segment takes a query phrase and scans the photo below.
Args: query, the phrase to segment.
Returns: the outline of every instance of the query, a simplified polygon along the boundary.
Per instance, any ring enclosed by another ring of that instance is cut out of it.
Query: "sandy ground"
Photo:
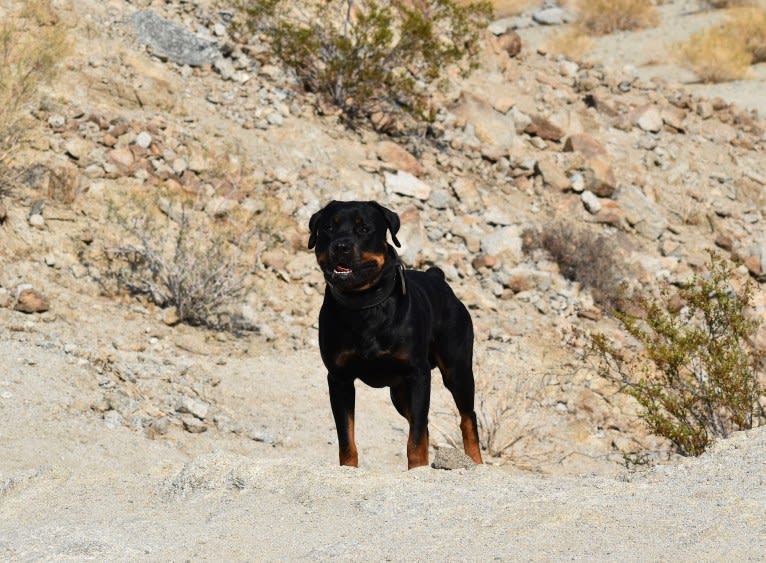
[[[766,115],[766,96],[762,95],[766,88],[766,63],[751,66],[749,79],[715,84],[701,84],[692,72],[679,65],[674,56],[675,46],[685,40],[692,34],[722,22],[725,16],[723,11],[702,9],[700,3],[691,0],[671,2],[657,7],[659,15],[659,26],[633,32],[623,32],[593,38],[593,48],[583,57],[587,61],[603,63],[610,72],[634,74],[643,80],[657,78],[680,85],[697,95],[709,98],[720,97],[727,101],[736,103],[743,107],[757,110],[760,115]],[[531,47],[543,46],[552,35],[560,31],[559,27],[540,26],[519,30],[522,37]]]
[[[451,471],[426,468],[404,471],[405,426],[389,405],[384,391],[359,387],[358,421],[361,467],[356,470],[337,467],[334,431],[325,399],[324,376],[313,350],[280,353],[253,348],[248,355],[223,361],[215,355],[194,360],[220,369],[216,397],[236,417],[275,436],[264,443],[221,432],[192,435],[180,431],[152,441],[122,425],[111,425],[93,412],[77,410],[77,403],[93,393],[94,368],[34,332],[17,329],[0,329],[0,354],[5,364],[0,380],[0,559],[7,561],[332,560],[618,560],[739,561],[762,560],[766,548],[766,465],[762,460],[766,439],[764,430],[739,434],[700,458],[673,465],[607,476],[545,476],[491,465]]]

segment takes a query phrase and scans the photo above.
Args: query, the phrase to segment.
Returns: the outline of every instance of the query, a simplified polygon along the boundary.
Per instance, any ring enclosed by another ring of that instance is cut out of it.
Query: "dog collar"
[[[334,299],[343,307],[354,310],[360,310],[372,308],[380,305],[400,289],[402,295],[407,295],[406,279],[404,273],[404,267],[402,263],[397,260],[392,275],[387,276],[379,286],[370,291],[361,292],[357,294],[353,293],[340,292],[333,285],[327,284]]]

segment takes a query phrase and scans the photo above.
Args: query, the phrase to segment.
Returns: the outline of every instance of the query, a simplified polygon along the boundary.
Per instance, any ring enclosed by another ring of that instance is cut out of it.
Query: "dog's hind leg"
[[[477,464],[482,464],[476,414],[474,408],[475,385],[472,368],[472,355],[470,351],[466,354],[454,354],[452,358],[445,358],[437,353],[436,362],[440,370],[445,385],[452,395],[461,418],[460,426],[465,453]],[[445,361],[448,359],[454,360],[451,362]]]

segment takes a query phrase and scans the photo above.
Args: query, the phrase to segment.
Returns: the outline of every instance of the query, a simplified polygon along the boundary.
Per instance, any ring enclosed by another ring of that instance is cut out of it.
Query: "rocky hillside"
[[[301,428],[290,420],[291,399],[281,395],[281,382],[264,379],[258,388],[225,393],[230,361],[247,362],[252,372],[264,370],[260,357],[291,353],[296,374],[315,373],[308,402],[328,422],[316,343],[316,318],[325,286],[306,247],[308,216],[330,199],[376,199],[400,213],[403,260],[413,267],[438,264],[472,312],[477,331],[477,368],[485,425],[498,425],[497,448],[510,444],[493,463],[552,473],[617,470],[625,453],[646,452],[659,461],[669,458],[669,445],[647,434],[636,419],[636,405],[596,376],[586,354],[590,330],[624,338],[587,289],[566,279],[546,253],[523,251],[524,234],[564,221],[608,238],[625,279],[641,285],[684,281],[702,268],[709,248],[740,260],[739,279],[766,280],[766,224],[762,215],[766,177],[766,124],[751,110],[723,99],[698,97],[676,84],[547,55],[515,36],[510,24],[494,24],[485,37],[480,69],[465,81],[454,77],[439,103],[431,138],[389,137],[367,130],[351,131],[325,112],[257,42],[242,45],[231,38],[231,14],[209,2],[55,2],[60,23],[68,27],[74,47],[59,78],[30,111],[37,125],[15,163],[25,168],[20,184],[2,201],[0,233],[0,313],[3,340],[63,353],[66,362],[84,370],[56,392],[55,419],[83,418],[170,443],[187,443],[202,434],[282,449]],[[116,291],[109,283],[110,253],[126,237],[125,221],[140,200],[170,216],[174,198],[192,197],[211,219],[247,216],[254,235],[248,248],[247,294],[230,310],[245,331],[220,332],[178,324],[177,313]],[[448,400],[438,394],[432,417],[434,446],[451,444],[458,435]],[[2,377],[2,406],[20,396],[21,376]],[[764,315],[765,293],[758,291],[754,315]],[[761,332],[757,345],[766,348],[766,332]]]

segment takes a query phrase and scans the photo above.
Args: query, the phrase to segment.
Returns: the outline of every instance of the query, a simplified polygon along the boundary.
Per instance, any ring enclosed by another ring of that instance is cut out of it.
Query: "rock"
[[[476,463],[468,456],[464,453],[454,448],[446,447],[440,447],[435,453],[433,461],[431,465],[433,469],[442,469],[447,470],[466,469],[475,467]]]
[[[500,113],[505,114],[515,105],[515,101],[512,97],[503,96],[495,100],[493,104],[493,108]]]
[[[398,144],[390,141],[383,141],[377,144],[376,150],[378,158],[397,169],[408,173],[414,176],[419,176],[424,173],[424,168],[416,158]]]
[[[604,156],[608,153],[602,144],[591,136],[585,133],[569,135],[566,140],[563,147],[563,152],[577,152],[589,158]]]
[[[637,186],[631,184],[621,188],[615,197],[624,212],[626,221],[641,235],[650,240],[655,240],[659,238],[667,227],[667,222],[659,210],[644,194]]]
[[[401,223],[401,227],[397,237],[401,244],[401,248],[397,249],[399,255],[405,264],[413,266],[417,265],[418,257],[423,248],[425,237],[419,211],[415,206],[410,206],[399,213]]]
[[[64,145],[65,153],[72,158],[78,161],[88,154],[91,144],[87,141],[79,137],[75,137],[68,140]]]
[[[517,56],[520,52],[522,48],[522,40],[519,34],[515,31],[510,30],[497,37],[496,42],[498,48],[508,54],[508,56],[512,58]]]
[[[539,137],[539,138],[552,141],[560,141],[565,136],[565,132],[562,129],[555,125],[548,119],[539,115],[531,116],[531,121],[524,131],[528,134]]]
[[[48,194],[51,199],[62,203],[71,204],[74,200],[79,190],[81,174],[78,168],[70,164],[66,164],[52,168],[49,175],[48,190]]]
[[[472,125],[477,139],[482,142],[500,150],[508,150],[512,148],[516,133],[516,128],[512,116],[496,111],[488,100],[465,91],[461,95],[458,105],[453,111],[457,117]]]
[[[631,115],[631,121],[641,129],[648,132],[658,132],[662,129],[663,123],[662,117],[658,109],[653,105],[638,107]]]
[[[552,278],[551,273],[527,267],[517,267],[502,272],[500,280],[502,284],[510,289],[515,293],[537,289],[543,291],[550,290]]]
[[[214,42],[202,38],[190,32],[184,28],[148,10],[140,10],[131,16],[129,20],[135,31],[138,42],[147,46],[156,57],[183,65],[195,67],[212,63],[222,55]]]
[[[429,199],[431,191],[431,187],[408,172],[399,171],[394,174],[385,172],[384,175],[385,188],[387,192],[416,198],[422,201]]]
[[[138,133],[135,139],[135,144],[140,147],[144,149],[148,149],[151,145],[153,140],[151,135],[147,131],[142,131]]]
[[[36,213],[31,215],[30,215],[28,219],[28,223],[32,226],[39,229],[45,229],[45,219],[41,213]]]
[[[6,308],[11,306],[12,302],[11,292],[5,288],[0,287],[0,308]]]
[[[50,127],[54,129],[63,129],[66,125],[66,118],[59,114],[53,114],[49,116],[47,121]]]
[[[207,431],[207,425],[202,421],[196,417],[190,414],[186,414],[181,416],[181,421],[185,430],[190,433],[201,433]]]
[[[513,120],[515,131],[518,133],[523,133],[527,127],[529,127],[532,122],[532,118],[531,117],[514,106],[510,110],[508,113],[509,117]]]
[[[553,158],[545,157],[537,161],[536,166],[536,172],[542,176],[544,182],[555,190],[562,191],[568,190],[571,186],[571,181],[561,169],[557,162],[555,162]]]
[[[520,263],[522,256],[522,243],[520,229],[516,226],[510,226],[495,229],[481,240],[481,251],[485,254],[496,257],[499,256],[507,256],[515,264]]]
[[[162,322],[169,326],[174,326],[178,324],[181,320],[179,313],[177,308],[173,306],[167,308],[162,311]]]
[[[184,396],[180,398],[175,408],[176,412],[190,414],[203,421],[207,416],[209,409],[209,405],[202,401],[189,397]]]
[[[600,201],[597,196],[590,191],[586,189],[581,195],[581,199],[585,207],[591,214],[595,215],[601,210],[602,206]]]
[[[605,158],[594,158],[588,160],[582,173],[585,181],[585,188],[589,190],[599,197],[611,197],[617,186],[616,178],[610,163]]]
[[[14,310],[28,314],[41,313],[49,310],[50,306],[48,299],[42,294],[27,284],[18,286],[16,293],[16,302],[14,306]]]
[[[564,9],[557,7],[553,7],[536,11],[532,16],[533,21],[541,25],[561,25],[567,21],[567,16]]]
[[[452,183],[452,188],[460,202],[468,212],[478,211],[482,208],[483,204],[481,196],[472,179],[465,177],[457,177]]]
[[[107,161],[117,166],[119,171],[124,174],[128,174],[132,168],[135,160],[132,152],[127,147],[122,147],[111,150],[107,154]]]
[[[232,80],[236,72],[234,65],[230,59],[222,58],[218,58],[213,64],[214,69],[217,71],[223,80]]]
[[[0,224],[4,223],[6,219],[8,214],[7,209],[4,204],[0,203]]]

